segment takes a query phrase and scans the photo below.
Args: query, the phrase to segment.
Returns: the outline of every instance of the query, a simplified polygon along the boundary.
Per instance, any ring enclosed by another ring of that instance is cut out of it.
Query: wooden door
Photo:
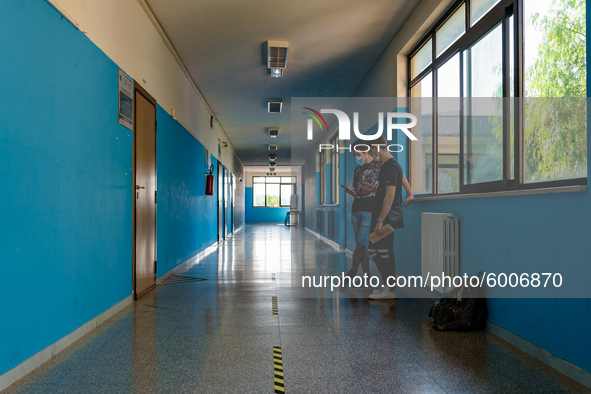
[[[133,283],[135,300],[140,298],[156,286],[156,152],[156,101],[142,88],[136,84],[134,99],[134,244]]]

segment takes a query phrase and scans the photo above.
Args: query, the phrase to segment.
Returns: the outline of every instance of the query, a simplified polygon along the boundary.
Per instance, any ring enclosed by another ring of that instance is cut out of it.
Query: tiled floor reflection
[[[8,389],[8,393],[273,393],[273,346],[282,346],[285,386],[286,393],[585,393],[591,391],[487,332],[436,332],[430,326],[427,314],[432,301],[421,299],[400,299],[396,301],[370,301],[361,296],[352,298],[300,298],[290,291],[291,270],[337,272],[349,265],[345,253],[338,253],[306,231],[277,226],[247,226],[206,258],[180,275],[209,280],[160,286],[30,375]],[[272,296],[277,296],[279,316],[272,316]]]

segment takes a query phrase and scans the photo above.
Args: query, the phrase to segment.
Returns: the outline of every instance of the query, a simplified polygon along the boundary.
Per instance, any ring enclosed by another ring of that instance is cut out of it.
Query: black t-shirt
[[[368,164],[365,164],[361,166],[357,166],[354,171],[353,184],[353,188],[358,191],[354,199],[352,206],[352,212],[363,211],[368,212],[372,212],[374,208],[375,192],[364,191],[363,187],[363,183],[366,182],[372,185],[376,186],[378,182],[378,174],[380,170],[380,161],[374,160]]]
[[[394,200],[388,214],[384,220],[384,225],[389,224],[396,228],[403,227],[402,214],[402,186],[403,172],[399,163],[393,158],[391,158],[382,164],[380,170],[378,177],[378,188],[376,193],[372,218],[375,223],[382,209],[382,204],[386,194],[386,186],[394,186],[396,187]]]

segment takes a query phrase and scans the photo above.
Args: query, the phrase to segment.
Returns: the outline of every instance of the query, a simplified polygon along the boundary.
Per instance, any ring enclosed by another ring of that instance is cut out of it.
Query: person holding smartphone
[[[389,225],[394,229],[402,228],[404,224],[402,213],[402,205],[407,205],[412,201],[413,197],[412,191],[399,163],[393,157],[387,149],[387,142],[382,135],[371,146],[371,153],[380,159],[381,164],[378,176],[378,188],[368,182],[363,184],[367,190],[376,192],[373,206],[371,228],[377,235],[383,235],[382,227]],[[394,231],[371,246],[368,250],[369,254],[375,262],[382,277],[383,286],[369,295],[369,299],[397,299],[396,289],[387,285],[388,277],[396,278],[395,259],[393,249]],[[407,197],[403,203],[402,196],[402,186],[407,191]]]
[[[370,232],[371,216],[375,203],[375,189],[370,191],[363,185],[366,184],[373,186],[378,186],[378,175],[380,167],[379,162],[374,159],[369,152],[359,152],[354,148],[364,142],[358,140],[353,144],[352,149],[357,165],[354,171],[353,182],[353,188],[344,185],[345,192],[354,197],[351,216],[356,245],[353,253],[352,262],[352,266],[345,275],[352,279],[357,273],[360,264],[364,274],[370,275],[369,266],[369,257],[367,249],[369,240],[367,238]]]

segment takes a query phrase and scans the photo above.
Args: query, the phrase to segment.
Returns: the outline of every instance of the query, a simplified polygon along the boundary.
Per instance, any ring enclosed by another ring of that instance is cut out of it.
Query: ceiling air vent
[[[268,132],[270,137],[273,138],[277,138],[277,137],[279,133],[280,128],[278,127],[269,127]]]
[[[269,148],[267,148],[271,151],[275,151],[278,150],[278,144],[269,144]]]
[[[268,112],[271,113],[280,113],[282,112],[282,108],[283,100],[281,99],[268,99]]]
[[[289,43],[288,41],[267,41],[268,51],[268,68],[275,69],[285,69],[287,65],[287,58]]]

